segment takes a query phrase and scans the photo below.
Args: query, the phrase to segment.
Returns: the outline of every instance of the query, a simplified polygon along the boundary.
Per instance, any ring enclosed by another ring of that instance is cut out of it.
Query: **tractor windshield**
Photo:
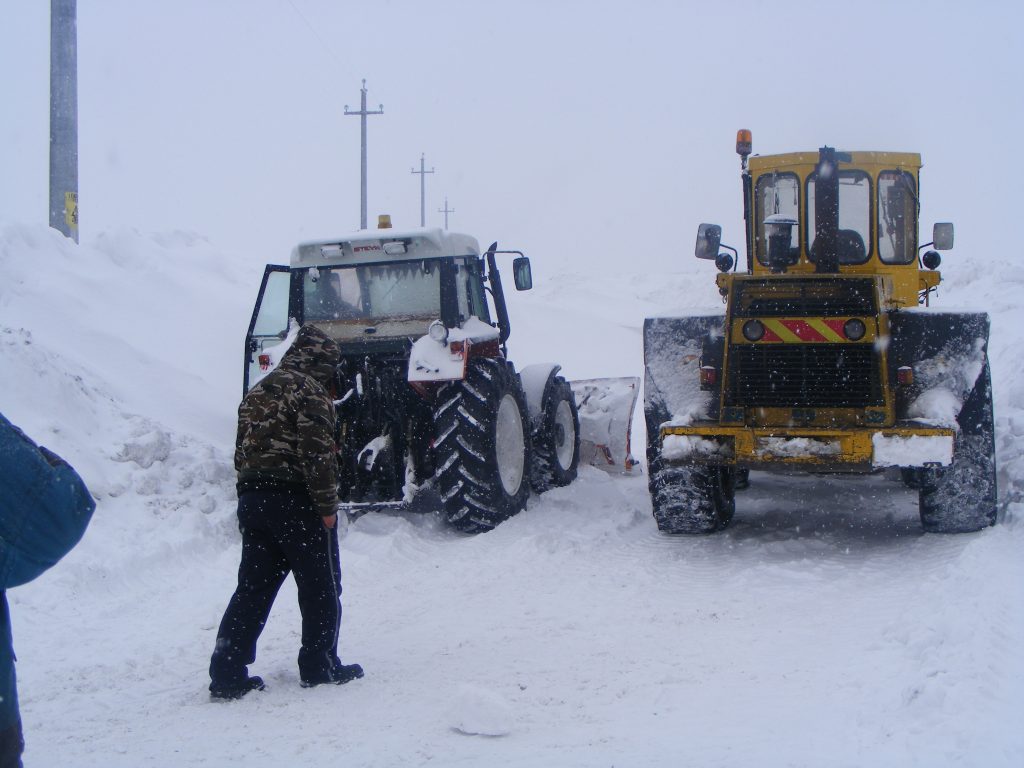
[[[425,334],[429,323],[439,317],[441,309],[440,286],[440,259],[423,260],[354,266],[310,268],[303,276],[303,300],[305,321],[314,323],[337,340],[365,338],[367,333],[382,336],[417,336]]]

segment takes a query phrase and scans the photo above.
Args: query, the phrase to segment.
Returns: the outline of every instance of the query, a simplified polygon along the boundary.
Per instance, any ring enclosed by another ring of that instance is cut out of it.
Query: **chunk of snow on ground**
[[[512,731],[513,715],[511,707],[500,695],[477,685],[463,684],[458,689],[449,712],[449,723],[453,730],[466,735],[475,735],[495,737],[508,735]]]

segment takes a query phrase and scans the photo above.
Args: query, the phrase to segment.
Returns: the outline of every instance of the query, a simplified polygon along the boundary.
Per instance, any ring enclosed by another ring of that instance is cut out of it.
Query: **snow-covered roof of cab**
[[[454,256],[480,256],[479,242],[474,237],[437,228],[420,228],[408,230],[380,229],[374,230],[362,230],[339,239],[302,243],[295,247],[291,254],[290,263],[292,267],[401,261]]]

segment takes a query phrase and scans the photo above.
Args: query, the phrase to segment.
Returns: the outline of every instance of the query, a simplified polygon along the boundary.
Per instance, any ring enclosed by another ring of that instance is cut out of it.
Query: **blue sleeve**
[[[40,448],[0,414],[0,590],[18,586],[34,579],[61,559],[82,537],[93,513],[95,503],[83,481],[69,465],[54,454]]]

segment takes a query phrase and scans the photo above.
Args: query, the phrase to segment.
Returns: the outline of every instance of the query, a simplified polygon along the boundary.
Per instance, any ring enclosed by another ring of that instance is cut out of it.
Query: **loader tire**
[[[902,467],[900,470],[900,478],[903,484],[908,488],[914,490],[920,490],[922,487],[922,470],[915,467]]]
[[[735,508],[735,489],[736,469],[724,466],[708,465],[665,466],[659,457],[651,463],[649,474],[649,486],[654,516],[660,532],[671,534],[707,534],[724,529],[732,519]]]
[[[567,381],[560,376],[553,379],[545,394],[540,424],[532,436],[533,459],[531,475],[531,486],[536,493],[541,493],[555,487],[566,486],[576,479],[580,452],[579,417],[572,390]]]
[[[488,531],[525,508],[529,492],[530,447],[528,437],[528,410],[519,378],[510,365],[500,360],[479,359],[469,362],[464,380],[445,385],[439,393],[434,419],[436,436],[434,447],[437,485],[441,496],[445,521],[466,534]]]
[[[992,439],[982,435],[957,435],[952,464],[948,467],[920,470],[919,506],[921,522],[925,531],[936,533],[960,533],[977,531],[995,524],[997,509],[995,464]]]
[[[990,370],[987,361],[958,417],[959,431],[955,437],[953,460],[950,466],[918,470],[920,518],[925,531],[937,533],[960,533],[977,531],[995,524],[997,515],[997,491],[993,413]]]

